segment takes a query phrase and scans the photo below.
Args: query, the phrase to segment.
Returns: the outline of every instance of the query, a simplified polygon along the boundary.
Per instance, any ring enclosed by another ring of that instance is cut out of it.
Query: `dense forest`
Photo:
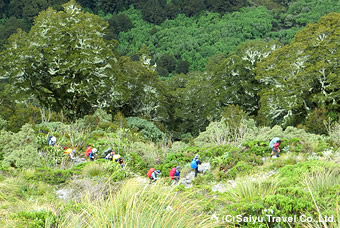
[[[71,121],[92,113],[99,107],[112,114],[120,112],[125,116],[136,116],[153,121],[164,131],[168,132],[176,139],[181,139],[183,135],[196,135],[206,127],[210,121],[220,119],[226,107],[234,105],[263,125],[299,126],[313,133],[326,133],[324,121],[333,122],[338,120],[338,103],[339,47],[338,33],[340,5],[338,1],[303,0],[299,1],[161,1],[151,0],[147,2],[133,1],[79,1],[79,14],[62,8],[65,1],[9,1],[3,0],[0,5],[1,13],[0,28],[1,52],[1,117],[9,130],[18,131],[25,122],[38,123],[43,121],[39,112],[49,110],[55,113],[54,118],[61,118],[60,113]]]
[[[127,0],[0,0],[0,185],[0,227],[233,227],[339,227],[340,149],[340,2],[334,0]],[[108,147],[125,160],[124,166],[104,158]],[[281,152],[272,157],[269,141],[275,137],[282,139]],[[149,185],[146,175],[150,167],[163,173],[156,183]],[[182,166],[180,183],[175,185],[168,176],[171,168]],[[198,177],[194,177],[190,161],[198,155],[202,158]],[[83,154],[90,147],[98,153],[94,162]],[[281,219],[298,217],[300,221],[288,222]],[[56,144],[50,145],[50,136],[56,137]],[[242,220],[227,220],[240,215]],[[264,221],[250,220],[262,216]]]

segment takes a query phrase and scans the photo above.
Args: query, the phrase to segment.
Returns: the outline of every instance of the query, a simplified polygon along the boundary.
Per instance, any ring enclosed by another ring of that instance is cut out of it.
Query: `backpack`
[[[94,158],[95,157],[95,153],[91,150],[90,155],[89,153],[89,158]]]
[[[147,174],[147,175],[150,179],[152,174],[155,170],[154,168],[150,168]]]
[[[176,168],[172,168],[169,173],[169,177],[171,177],[171,179],[175,179],[174,178],[176,172]]]
[[[101,154],[101,158],[105,158],[108,154],[108,153],[112,151],[112,148],[110,147],[108,148]]]
[[[279,140],[280,142],[280,138],[276,137],[275,137],[270,141],[269,146],[269,147],[273,149],[275,143],[276,144]]]
[[[192,160],[190,166],[191,164],[191,168],[196,169],[198,167],[197,163],[195,159]]]
[[[92,151],[92,148],[90,147],[86,150],[85,155],[87,157],[89,157],[89,155]]]

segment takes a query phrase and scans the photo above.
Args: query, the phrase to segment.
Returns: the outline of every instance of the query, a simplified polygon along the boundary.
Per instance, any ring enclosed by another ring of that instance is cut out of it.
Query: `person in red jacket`
[[[279,147],[282,141],[280,140],[276,142],[273,147],[272,152],[270,157],[272,157],[276,152],[276,157],[280,157],[280,151]]]
[[[88,145],[88,147],[85,153],[85,156],[88,157],[89,157],[90,152],[91,154],[92,149],[90,145]]]

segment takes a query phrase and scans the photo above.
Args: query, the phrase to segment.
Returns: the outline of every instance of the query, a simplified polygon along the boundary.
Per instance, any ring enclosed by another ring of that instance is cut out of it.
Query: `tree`
[[[12,16],[2,25],[0,23],[0,51],[5,48],[2,46],[6,44],[8,39],[12,34],[16,32],[18,28],[19,28],[25,31],[29,31],[30,27],[29,23],[22,19],[17,19],[16,17]]]
[[[211,87],[214,88],[215,100],[223,107],[230,105],[237,105],[247,112],[252,115],[256,115],[259,108],[259,98],[257,94],[261,88],[260,83],[255,78],[255,68],[258,63],[262,61],[275,50],[281,47],[280,43],[276,41],[267,42],[261,41],[248,41],[250,42],[245,42],[237,48],[237,50],[224,59],[220,59],[215,65],[210,66],[211,71],[214,76],[211,81]],[[219,59],[219,56],[215,56],[213,59]]]
[[[340,112],[339,100],[340,94],[339,88],[340,84],[339,76],[340,70],[338,62],[340,54],[339,45],[339,35],[340,13],[331,13],[326,16],[322,17],[319,23],[310,24],[304,29],[297,33],[292,43],[279,49],[274,52],[264,61],[257,66],[256,71],[256,79],[260,80],[265,86],[260,92],[261,100],[260,114],[270,123],[275,124],[275,123],[289,125],[301,123],[309,112],[317,108],[325,108],[329,111]]]
[[[155,0],[148,0],[143,6],[142,8],[143,18],[147,21],[154,24],[158,24],[162,23],[165,19],[165,14],[164,9],[161,5],[161,2],[163,1]]]
[[[175,70],[176,66],[176,61],[174,57],[168,54],[164,54],[158,59],[157,64],[157,71],[159,68],[167,70],[165,71],[166,75],[163,76],[168,76],[168,74],[173,72]]]
[[[108,24],[99,17],[88,13],[84,13],[74,0],[64,4],[64,11],[58,12],[50,8],[40,13],[29,33],[21,31],[11,36],[6,50],[2,52],[0,58],[2,63],[0,67],[0,75],[7,77],[18,90],[35,96],[42,105],[56,111],[64,111],[70,117],[78,117],[90,113],[96,107],[106,108],[113,105],[108,103],[108,96],[111,102],[121,99],[124,80],[118,69],[118,56],[114,49],[115,43],[106,41],[103,38]]]

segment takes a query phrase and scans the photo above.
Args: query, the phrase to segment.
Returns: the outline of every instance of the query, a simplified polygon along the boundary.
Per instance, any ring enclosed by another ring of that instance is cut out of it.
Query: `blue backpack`
[[[197,163],[195,159],[193,159],[191,163],[191,168],[196,169],[197,167]]]
[[[281,140],[279,139],[281,138],[275,137],[270,141],[269,146],[271,148],[273,148],[275,143],[276,143]]]

